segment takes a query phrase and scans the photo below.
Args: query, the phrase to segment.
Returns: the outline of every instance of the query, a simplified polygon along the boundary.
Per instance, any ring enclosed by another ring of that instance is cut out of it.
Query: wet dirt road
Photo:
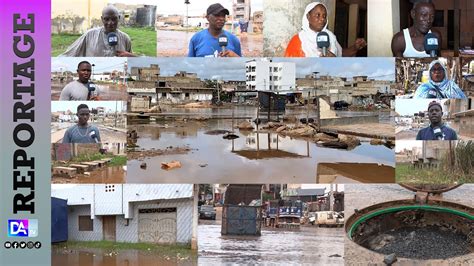
[[[221,135],[213,135],[205,134],[206,131],[218,129],[231,130],[231,121],[222,119],[203,122],[190,121],[186,123],[160,122],[156,124],[140,125],[129,125],[129,129],[137,130],[139,137],[136,145],[146,150],[153,149],[165,149],[170,146],[177,147],[188,147],[192,150],[186,154],[156,156],[128,161],[127,183],[168,183],[172,182],[195,183],[264,183],[269,181],[276,182],[316,183],[317,162],[354,162],[373,163],[394,166],[394,151],[382,146],[374,146],[366,142],[350,151],[319,147],[312,142],[281,136],[275,133],[261,133],[238,131],[234,132],[240,137],[234,140],[224,140]],[[181,161],[182,168],[166,171],[161,169],[161,162],[170,162],[174,160]],[[148,164],[146,169],[139,168],[142,163]],[[394,177],[382,177],[382,179]]]
[[[175,31],[165,30],[157,30],[157,57],[186,57],[188,53],[189,42],[192,37],[196,32]],[[246,57],[254,57],[262,55],[263,47],[263,34],[249,34],[245,37],[238,37],[241,43],[242,56]]]
[[[137,265],[144,266],[156,266],[154,265],[166,266],[183,265],[181,266],[197,265],[197,258],[192,258],[179,255],[175,256],[160,254],[154,251],[128,250],[122,250],[112,251],[104,249],[92,248],[79,248],[69,249],[56,245],[52,245],[52,261],[51,265],[56,266],[133,266]]]
[[[262,235],[258,237],[245,236],[220,236],[221,226],[217,224],[202,224],[198,226],[198,237],[199,265],[213,265],[236,264],[251,265],[262,264],[295,265],[309,264],[314,265],[344,265],[343,254],[343,228],[331,228],[301,227],[301,229],[292,231],[276,229],[269,230],[262,227]]]
[[[414,198],[414,192],[408,190],[396,184],[388,184],[384,185],[378,184],[347,184],[345,187],[345,216],[347,220],[354,213],[354,209],[362,209],[377,203],[396,200],[410,199]],[[357,265],[377,262],[382,264],[384,256],[380,254],[369,253],[368,250],[351,241],[346,237],[344,237],[345,249],[345,255],[346,265]],[[465,184],[453,190],[443,193],[443,199],[456,203],[468,206],[474,206],[474,197],[472,197],[472,192],[474,188],[474,184]],[[398,258],[399,262],[403,262],[407,265],[474,265],[474,252],[461,258],[454,258],[443,260],[437,260],[408,262],[407,259]]]

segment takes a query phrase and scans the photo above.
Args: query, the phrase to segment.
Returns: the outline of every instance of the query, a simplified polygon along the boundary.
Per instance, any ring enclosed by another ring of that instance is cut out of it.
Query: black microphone
[[[438,39],[435,34],[431,33],[427,33],[425,36],[424,42],[424,46],[425,52],[431,56],[431,57],[435,57],[437,56],[437,52],[439,48]]]
[[[435,127],[434,129],[433,127],[433,132],[436,139],[437,140],[444,140],[444,136],[440,127]]]
[[[328,33],[322,31],[317,34],[317,46],[323,50],[323,56],[326,56],[327,54],[327,48],[330,46],[329,37]]]
[[[226,47],[228,44],[228,40],[227,36],[223,33],[218,37],[218,41],[220,48],[221,46],[222,52],[225,52],[226,51]]]
[[[440,96],[438,91],[437,90],[432,88],[433,89],[430,89],[428,90],[426,98],[434,98],[438,99],[439,98],[443,98],[438,96]]]
[[[99,143],[98,138],[97,140],[97,136],[95,132],[96,131],[91,131],[89,135],[95,142],[95,143]]]
[[[86,85],[86,86],[88,89],[88,93],[87,100],[88,100],[93,97],[97,96],[96,85],[92,82],[88,82]]]
[[[118,37],[116,33],[114,32],[109,32],[107,35],[107,41],[109,45],[113,48],[114,52],[116,51],[116,46],[118,43]]]

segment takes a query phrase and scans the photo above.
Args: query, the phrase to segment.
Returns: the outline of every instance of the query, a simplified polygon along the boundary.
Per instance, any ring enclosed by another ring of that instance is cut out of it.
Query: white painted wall
[[[392,57],[391,46],[391,42],[393,35],[400,31],[399,24],[400,26],[399,1],[393,0],[368,0],[368,35],[367,39],[368,57]]]

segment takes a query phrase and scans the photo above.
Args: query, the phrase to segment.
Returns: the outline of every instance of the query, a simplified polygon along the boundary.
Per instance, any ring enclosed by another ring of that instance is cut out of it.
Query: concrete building
[[[214,88],[205,88],[203,82],[198,78],[196,73],[179,72],[172,77],[159,77],[159,78],[156,84],[156,95],[158,101],[170,101],[173,103],[179,103],[189,101],[211,101],[213,93]]]
[[[233,6],[232,4],[233,13],[232,11],[233,17],[234,21],[238,21],[242,19],[246,21],[249,21],[251,17],[251,9],[250,0],[233,0]]]
[[[263,31],[263,23],[264,19],[263,15],[263,11],[256,11],[258,12],[254,12],[253,17],[252,24],[251,22],[252,27],[252,31],[255,33],[262,33]]]
[[[460,112],[455,114],[455,122],[459,129],[457,133],[462,136],[465,136],[470,138],[474,138],[474,110],[467,110],[469,111]]]
[[[272,62],[271,60],[263,58],[265,59],[255,59],[246,62],[246,86],[247,90],[260,91],[266,91],[277,92],[285,94],[294,92],[296,88],[295,75],[295,63],[289,62]]]
[[[349,82],[346,78],[327,76],[318,76],[317,72],[296,80],[298,91],[302,91],[303,97],[311,96],[309,97],[320,96],[326,96],[331,104],[337,101],[344,101],[350,104],[357,105],[363,105],[372,104],[381,101],[390,107],[390,100],[393,96],[392,85],[390,81],[368,79],[368,76],[354,76]]]
[[[197,185],[187,184],[93,184],[62,187],[61,185],[53,186],[51,196],[67,200],[68,210],[68,230],[69,240],[76,241],[101,241],[101,240],[136,243],[141,242],[167,244],[192,244],[196,241],[197,219]]]
[[[159,75],[160,75],[160,70],[159,65],[155,64],[151,64],[150,67],[132,67],[130,73],[132,79],[140,81],[155,81],[157,80]]]

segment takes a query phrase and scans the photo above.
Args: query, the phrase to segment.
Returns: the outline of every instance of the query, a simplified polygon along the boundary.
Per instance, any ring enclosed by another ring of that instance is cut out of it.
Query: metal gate
[[[228,205],[224,205],[223,210],[221,233],[223,235],[261,235],[261,225],[262,219],[260,206],[250,206]]]
[[[157,243],[172,244],[176,243],[177,235],[177,215],[176,208],[156,208],[154,209],[140,209],[138,217],[138,234],[139,242]]]

